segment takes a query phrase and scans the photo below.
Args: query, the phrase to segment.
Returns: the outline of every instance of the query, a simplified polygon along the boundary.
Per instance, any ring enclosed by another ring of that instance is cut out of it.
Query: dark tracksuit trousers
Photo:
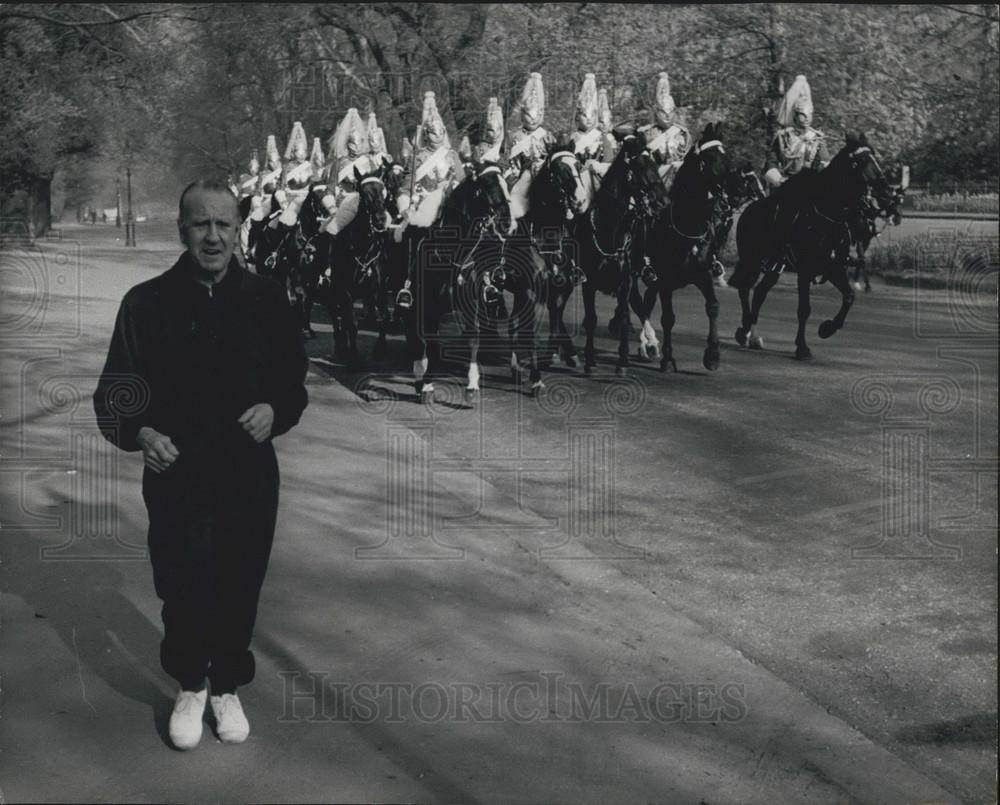
[[[267,402],[275,412],[271,436],[279,436],[297,423],[308,401],[305,388],[306,357],[283,289],[272,280],[249,273],[232,260],[222,281],[210,289],[196,282],[191,258],[184,256],[171,270],[130,290],[123,300],[104,371],[94,396],[95,412],[104,437],[124,450],[139,450],[135,435],[146,425],[171,438],[180,456],[161,473],[145,469],[142,492],[149,515],[149,547],[156,592],[163,602],[162,667],[186,689],[201,689],[207,676],[216,695],[252,681],[256,664],[249,648],[274,534],[280,478],[272,442],[255,443],[237,420],[251,406]]]

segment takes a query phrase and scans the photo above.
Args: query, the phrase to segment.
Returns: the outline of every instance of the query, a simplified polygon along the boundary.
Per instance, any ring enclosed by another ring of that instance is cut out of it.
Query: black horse
[[[717,208],[723,203],[723,213],[729,206],[724,191],[730,172],[720,133],[714,124],[708,124],[698,143],[689,151],[677,173],[669,192],[669,204],[658,216],[652,228],[648,252],[656,278],[655,284],[661,301],[661,321],[664,338],[660,367],[664,372],[669,365],[677,369],[672,350],[672,330],[676,320],[672,300],[675,291],[693,284],[704,297],[709,329],[703,360],[705,368],[714,371],[719,367],[720,353],[717,323],[719,307],[712,270],[718,236],[714,226],[726,218],[717,214]],[[646,321],[651,313],[649,308],[641,318]]]
[[[375,306],[384,309],[378,297],[383,284],[382,278],[387,228],[386,213],[386,189],[381,176],[381,169],[363,175],[355,168],[358,207],[354,218],[334,235],[325,228],[312,241],[315,247],[314,263],[320,273],[320,295],[334,325],[334,355],[347,360],[351,368],[359,368],[361,361],[357,349],[357,325],[354,314],[354,301],[370,299]],[[380,317],[373,359],[378,362],[384,356],[388,314]]]
[[[796,270],[798,285],[798,327],[795,358],[808,361],[812,356],[805,337],[805,326],[810,313],[810,285],[817,279],[829,280],[842,296],[841,306],[834,318],[822,322],[818,330],[820,338],[828,338],[841,329],[855,297],[847,276],[847,259],[851,236],[850,221],[858,215],[867,193],[872,193],[883,215],[899,221],[897,197],[890,186],[865,135],[848,135],[846,145],[821,172],[796,175],[767,199],[753,203],[743,212],[737,227],[738,261],[728,285],[739,289],[743,320],[736,332],[737,343],[756,349],[763,349],[763,341],[755,330],[761,306],[787,264]],[[781,205],[788,205],[783,213],[794,217],[783,260],[774,263],[772,245],[776,216]]]
[[[407,226],[402,237],[403,252],[410,265],[409,299],[405,328],[408,347],[413,361],[415,387],[423,403],[434,399],[433,378],[441,373],[443,360],[440,335],[441,320],[450,309],[456,313],[461,327],[463,347],[461,357],[467,365],[466,402],[473,402],[479,390],[479,372],[478,357],[480,333],[491,317],[495,320],[502,296],[495,281],[504,267],[506,243],[511,231],[510,204],[500,167],[486,162],[444,196],[436,222],[429,228]]]
[[[591,190],[583,175],[581,163],[575,155],[572,143],[564,137],[559,137],[550,149],[548,157],[528,188],[528,211],[519,223],[518,236],[527,239],[531,261],[541,282],[537,283],[537,299],[544,299],[548,310],[549,324],[549,339],[545,357],[561,357],[567,367],[576,367],[576,348],[564,322],[564,310],[573,291],[586,277],[578,262],[579,256],[573,237],[575,219],[587,211],[591,200]]]
[[[584,371],[589,375],[595,365],[594,335],[597,323],[596,294],[598,290],[616,296],[617,304],[613,320],[625,323],[618,330],[619,342],[616,372],[622,376],[629,364],[629,300],[636,277],[643,273],[648,263],[647,248],[653,222],[667,204],[667,193],[654,160],[647,148],[644,136],[628,127],[620,127],[615,132],[622,145],[593,197],[588,213],[577,218],[573,228],[580,264],[587,278],[582,287],[586,340],[584,352]]]

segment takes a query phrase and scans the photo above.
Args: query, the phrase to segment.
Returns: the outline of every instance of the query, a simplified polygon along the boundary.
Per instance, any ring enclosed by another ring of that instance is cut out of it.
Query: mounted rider
[[[411,164],[406,166],[407,172],[403,182],[403,189],[397,201],[398,207],[403,214],[405,224],[429,228],[438,216],[444,196],[459,176],[460,158],[452,147],[445,124],[437,108],[434,91],[425,92],[421,123],[416,135],[416,151],[409,150]],[[401,230],[397,230],[401,239]]]
[[[521,126],[510,133],[509,139],[507,179],[510,190],[512,214],[515,220],[523,216],[527,210],[527,198],[528,188],[532,179],[544,164],[555,138],[543,126],[544,119],[545,97],[541,74],[533,71],[526,82],[519,105]]]
[[[239,243],[240,249],[246,263],[252,264],[253,260],[250,241],[250,230],[253,220],[251,215],[255,209],[261,207],[262,201],[258,193],[260,180],[259,178],[260,166],[256,149],[254,149],[251,154],[247,172],[240,175],[236,184],[237,190],[236,194],[241,204],[241,209],[247,209],[243,205],[248,197],[250,206],[240,226]]]
[[[776,116],[777,123],[782,127],[777,133],[768,150],[765,168],[765,179],[772,193],[780,188],[772,238],[773,249],[769,262],[774,269],[780,270],[784,262],[785,250],[798,209],[808,192],[809,186],[808,177],[823,169],[830,160],[823,133],[812,127],[813,105],[810,88],[805,75],[798,75],[782,100]]]
[[[689,130],[679,123],[677,117],[677,109],[671,93],[668,72],[659,72],[655,98],[652,123],[637,129],[646,136],[647,148],[661,165],[660,174],[668,191],[673,182],[673,179],[692,146],[693,140]]]
[[[811,91],[805,75],[798,75],[782,101],[776,115],[777,124],[781,126],[769,148],[765,168],[765,179],[771,188],[778,188],[791,177],[807,169],[819,172],[830,161],[823,133],[812,127],[813,107]]]
[[[502,152],[505,134],[503,112],[496,97],[490,97],[479,142],[472,147],[472,158],[474,163],[493,163],[505,168]]]
[[[594,73],[586,73],[584,79],[583,84],[577,100],[576,119],[577,129],[571,136],[575,154],[582,163],[600,159],[603,145],[603,135],[599,127],[600,119],[599,97]]]
[[[268,135],[265,151],[266,157],[266,166],[260,177],[261,196],[266,215],[270,210],[272,197],[276,198],[277,202],[283,207],[286,200],[282,188],[283,170],[281,160],[274,135]]]
[[[284,158],[283,183],[287,196],[291,199],[303,200],[308,190],[309,185],[312,180],[313,170],[312,164],[308,159],[308,141],[301,122],[295,121],[286,148]]]
[[[330,144],[328,184],[328,195],[333,195],[333,202],[323,201],[328,210],[333,207],[331,217],[324,230],[333,235],[338,235],[356,216],[360,204],[355,172],[362,174],[370,172],[369,133],[356,108],[350,107],[337,128]]]
[[[421,122],[415,135],[416,145],[415,150],[404,140],[403,153],[407,172],[403,179],[397,205],[403,220],[392,235],[396,243],[400,243],[408,226],[428,228],[437,220],[446,194],[458,180],[462,166],[460,157],[452,147],[445,124],[437,108],[434,91],[426,91],[424,97]],[[411,283],[413,266],[411,258],[407,260],[407,278],[402,289],[397,296],[397,305],[406,309],[412,304]]]

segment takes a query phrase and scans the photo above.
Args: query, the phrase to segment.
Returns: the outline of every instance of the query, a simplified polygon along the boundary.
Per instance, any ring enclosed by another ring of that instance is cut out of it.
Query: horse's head
[[[644,216],[657,216],[668,204],[668,196],[657,165],[647,146],[645,137],[641,132],[627,132],[621,138],[621,148],[617,159],[622,160],[626,168],[625,185],[640,214]]]
[[[713,192],[718,192],[727,181],[730,174],[730,164],[722,143],[722,128],[720,124],[710,124],[704,130],[694,149],[698,158],[700,174]]]
[[[529,208],[547,219],[542,223],[555,223],[563,220],[570,221],[587,210],[590,203],[590,191],[582,176],[580,163],[576,156],[571,142],[560,137],[551,148],[546,161],[529,188]]]
[[[751,163],[745,162],[738,170],[734,170],[730,173],[727,183],[727,194],[734,208],[738,208],[747,203],[765,198],[766,194],[762,183]]]
[[[866,194],[871,194],[875,199],[881,212],[898,219],[898,197],[889,183],[876,157],[874,149],[867,139],[864,133],[847,134],[845,146],[828,165],[827,171],[836,171],[842,175],[848,202],[859,204]]]
[[[508,231],[511,221],[510,198],[506,183],[500,166],[490,161],[478,165],[473,176],[465,179],[463,183],[470,182],[467,215],[471,221],[479,221],[487,228],[492,228],[495,232],[502,233]]]
[[[358,219],[366,221],[372,233],[384,231],[386,224],[386,207],[387,189],[381,176],[382,170],[380,166],[370,172],[361,173],[355,165],[354,172],[356,185],[359,195],[359,204]]]
[[[383,156],[379,175],[386,189],[386,207],[393,220],[398,220],[400,216],[397,201],[403,189],[403,177],[406,169],[400,164],[395,162],[390,158]]]
[[[686,156],[673,182],[669,195],[674,201],[697,196],[705,198],[718,195],[726,188],[730,178],[729,161],[721,140],[721,126],[710,123],[705,128],[699,140]]]

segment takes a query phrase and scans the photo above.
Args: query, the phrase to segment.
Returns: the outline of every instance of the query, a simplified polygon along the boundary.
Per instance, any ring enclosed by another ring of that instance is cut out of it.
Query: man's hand
[[[179,456],[179,452],[169,437],[148,426],[144,426],[138,431],[136,440],[142,450],[145,465],[157,473],[161,472],[169,468]]]
[[[268,403],[259,403],[248,409],[239,417],[238,421],[255,442],[261,443],[267,440],[270,436],[274,418],[273,408]]]

